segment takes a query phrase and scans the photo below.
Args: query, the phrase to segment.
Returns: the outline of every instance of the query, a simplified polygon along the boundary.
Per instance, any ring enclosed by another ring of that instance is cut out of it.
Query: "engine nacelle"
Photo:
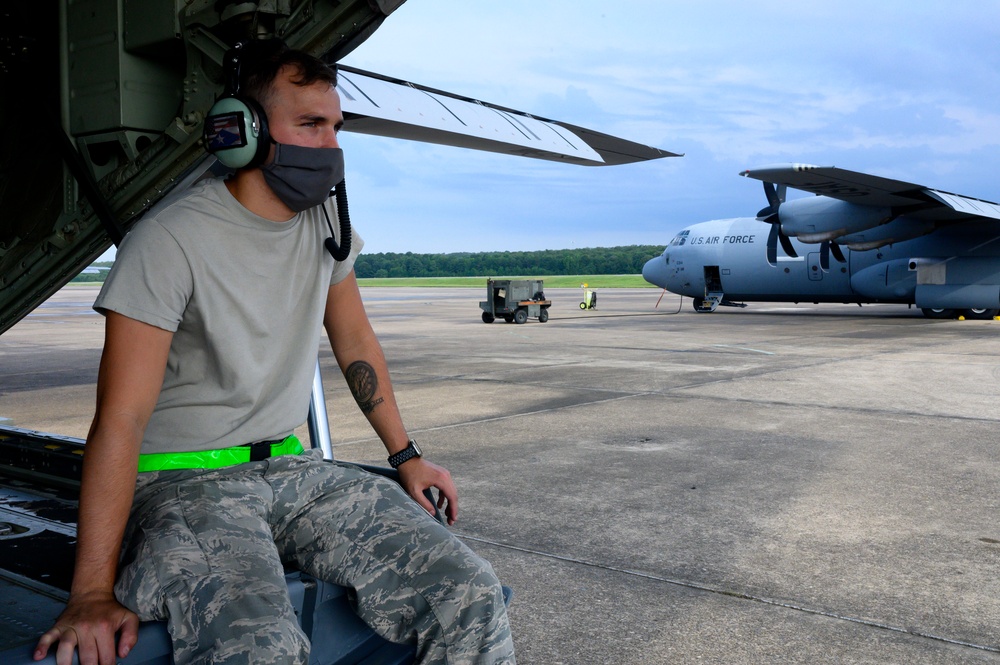
[[[839,238],[838,243],[846,246],[853,251],[862,251],[874,249],[890,244],[905,241],[929,234],[936,230],[937,226],[934,222],[903,217],[899,217],[889,222],[877,227],[846,235]]]
[[[837,239],[842,236],[873,228],[886,223],[892,219],[892,211],[886,207],[860,205],[823,196],[812,197],[812,198],[796,199],[781,204],[778,212],[782,231],[785,235],[796,237],[803,242],[815,243]]]

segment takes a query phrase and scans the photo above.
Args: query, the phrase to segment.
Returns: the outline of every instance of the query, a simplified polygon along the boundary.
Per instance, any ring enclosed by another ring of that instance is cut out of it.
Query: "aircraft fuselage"
[[[997,309],[1000,305],[1000,222],[989,221],[945,227],[925,236],[866,251],[852,251],[841,247],[842,262],[826,243],[805,243],[790,238],[796,256],[774,248],[767,250],[771,225],[752,218],[736,218],[695,224],[679,232],[661,255],[647,262],[642,271],[646,281],[697,301],[716,295],[719,302],[748,301],[783,302],[889,303],[912,304],[931,309]]]

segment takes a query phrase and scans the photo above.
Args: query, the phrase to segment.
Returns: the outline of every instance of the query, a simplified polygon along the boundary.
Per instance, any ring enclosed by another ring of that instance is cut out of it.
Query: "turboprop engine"
[[[931,221],[921,220],[901,216],[881,226],[867,229],[839,238],[838,242],[846,246],[853,251],[862,251],[879,248],[883,246],[916,238],[931,233],[937,229],[938,225]]]
[[[814,243],[836,240],[842,236],[858,233],[890,222],[894,216],[890,208],[885,207],[862,205],[823,196],[810,197],[782,202],[778,212],[779,221],[782,233],[788,236],[797,237],[801,242]]]

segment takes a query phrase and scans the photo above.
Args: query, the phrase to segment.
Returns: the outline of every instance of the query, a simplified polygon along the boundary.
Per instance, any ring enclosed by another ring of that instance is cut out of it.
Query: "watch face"
[[[414,440],[410,440],[409,444],[411,445],[417,456],[422,456],[422,452]]]

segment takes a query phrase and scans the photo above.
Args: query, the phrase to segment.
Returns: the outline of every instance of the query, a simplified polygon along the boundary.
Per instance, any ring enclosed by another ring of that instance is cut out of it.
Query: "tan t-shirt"
[[[354,232],[351,255],[343,262],[335,262],[323,245],[331,233],[319,207],[302,212],[286,223],[276,223],[251,213],[232,197],[221,179],[208,179],[195,184],[184,195],[149,212],[126,237],[118,252],[115,263],[94,306],[100,312],[110,310],[174,333],[161,392],[145,433],[142,453],[157,453],[215,449],[286,436],[306,419],[328,288],[348,276],[363,242]],[[326,203],[339,242],[335,204]]]

